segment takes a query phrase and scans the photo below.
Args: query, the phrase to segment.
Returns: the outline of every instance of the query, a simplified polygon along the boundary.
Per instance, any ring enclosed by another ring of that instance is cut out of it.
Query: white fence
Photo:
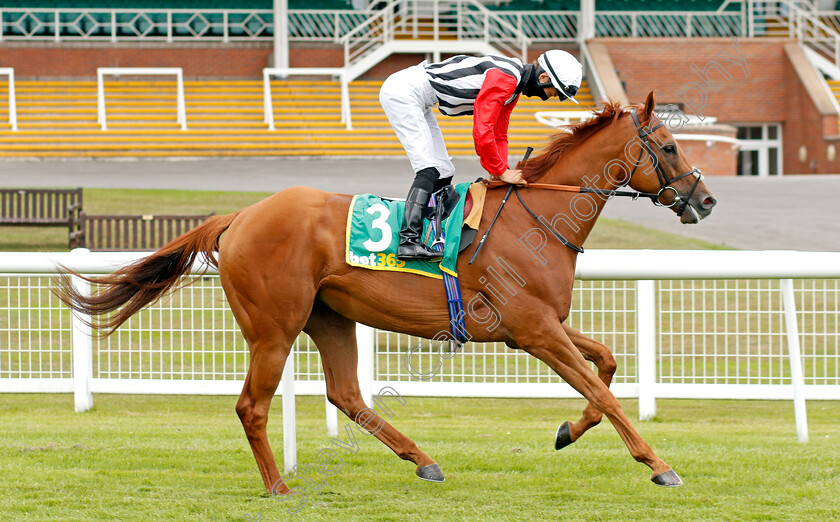
[[[619,366],[611,388],[618,397],[639,397],[641,418],[654,416],[656,398],[797,399],[798,436],[804,440],[804,399],[840,399],[840,253],[709,251],[646,251],[596,250],[580,255],[570,324],[611,347]],[[217,276],[209,272],[197,282],[137,314],[108,339],[89,338],[71,313],[50,291],[57,262],[85,273],[105,273],[139,254],[92,254],[82,249],[71,253],[0,253],[0,392],[76,393],[78,410],[90,407],[90,393],[191,394],[239,394],[248,364],[248,351],[228,308]],[[575,397],[579,395],[540,361],[498,343],[468,343],[462,353],[443,360],[435,347],[418,338],[365,328],[360,328],[360,378],[366,396],[389,385],[403,395],[497,397]],[[297,394],[323,394],[325,390],[318,352],[306,335],[299,336],[291,360],[295,380],[283,379],[288,401],[292,383]],[[408,348],[422,342],[422,348],[407,359]],[[328,411],[328,423],[335,429],[335,411]],[[293,415],[287,415],[287,429],[293,429]],[[416,378],[420,374],[433,374],[426,381]]]

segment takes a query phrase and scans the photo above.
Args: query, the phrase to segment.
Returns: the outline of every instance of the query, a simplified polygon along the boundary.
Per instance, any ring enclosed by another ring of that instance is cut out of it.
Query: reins
[[[592,194],[611,197],[631,197],[634,201],[641,197],[650,199],[655,205],[669,207],[679,204],[677,215],[682,215],[702,178],[700,170],[695,167],[685,173],[673,178],[668,178],[650,145],[647,136],[663,125],[661,121],[651,129],[647,130],[643,128],[634,108],[630,112],[637,130],[638,135],[641,141],[641,149],[632,171],[628,177],[628,183],[638,167],[645,151],[648,153],[656,171],[661,187],[658,193],[585,187],[572,185],[564,185],[540,183],[526,183],[521,187],[584,194]],[[482,237],[468,264],[472,264],[482,248],[511,193],[514,192],[522,205],[530,215],[564,245],[578,253],[583,253],[584,249],[572,243],[546,224],[527,206],[518,191],[518,185],[509,184],[501,180],[493,180],[481,179],[481,182],[489,188],[495,188],[508,185],[508,189],[486,232]],[[687,197],[683,197],[671,184],[690,175],[694,175],[696,179]],[[661,202],[661,197],[668,190],[674,191],[674,200],[670,205],[666,205]],[[526,161],[533,151],[533,147],[528,147],[522,161]]]

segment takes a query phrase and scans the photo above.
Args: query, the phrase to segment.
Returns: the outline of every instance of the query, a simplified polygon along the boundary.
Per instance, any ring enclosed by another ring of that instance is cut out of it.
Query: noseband
[[[701,172],[698,168],[694,167],[689,171],[673,178],[668,178],[661,164],[657,158],[648,139],[648,135],[652,133],[664,124],[661,120],[652,129],[646,129],[642,126],[635,108],[630,113],[636,126],[638,135],[640,139],[642,148],[628,179],[628,184],[639,165],[644,151],[648,152],[650,158],[654,165],[660,184],[660,189],[655,198],[650,198],[655,205],[670,208],[677,204],[677,216],[682,216],[702,178]],[[688,195],[683,197],[671,184],[693,174],[696,179]],[[668,189],[674,192],[674,198],[672,203],[667,205],[662,202],[662,197]]]

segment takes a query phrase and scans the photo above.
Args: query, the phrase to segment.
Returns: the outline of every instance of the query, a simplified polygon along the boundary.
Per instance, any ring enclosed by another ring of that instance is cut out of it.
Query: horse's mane
[[[590,120],[565,126],[564,130],[553,135],[549,144],[538,156],[528,159],[520,165],[524,179],[528,182],[534,182],[541,178],[560,158],[564,154],[580,144],[600,130],[616,121],[623,112],[619,102],[613,101],[607,101],[602,111]]]

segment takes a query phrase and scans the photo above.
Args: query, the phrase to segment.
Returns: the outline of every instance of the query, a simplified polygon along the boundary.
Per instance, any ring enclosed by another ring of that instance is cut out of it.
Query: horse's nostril
[[[709,209],[715,206],[716,204],[716,200],[713,196],[708,196],[703,200],[702,205],[704,209]]]

